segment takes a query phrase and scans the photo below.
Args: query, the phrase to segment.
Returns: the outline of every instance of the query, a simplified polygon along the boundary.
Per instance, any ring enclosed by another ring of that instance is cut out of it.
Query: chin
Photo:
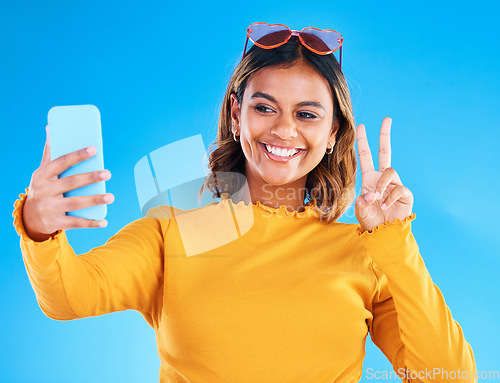
[[[287,185],[293,183],[297,181],[303,177],[291,177],[289,173],[283,172],[283,174],[277,174],[282,172],[279,172],[275,171],[273,172],[261,172],[261,175],[264,181],[268,184],[275,186],[282,186]]]

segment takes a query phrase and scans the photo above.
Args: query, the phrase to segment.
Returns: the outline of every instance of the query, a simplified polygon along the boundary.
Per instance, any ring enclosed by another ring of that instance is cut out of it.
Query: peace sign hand
[[[402,220],[411,214],[413,203],[413,195],[410,190],[403,185],[396,171],[391,167],[391,151],[390,140],[391,118],[387,117],[382,122],[380,134],[379,153],[379,171],[374,170],[373,161],[367,139],[365,127],[363,124],[358,125],[356,132],[359,159],[362,173],[362,194],[355,200],[355,214],[360,224],[363,231],[368,231],[381,224],[398,219]]]

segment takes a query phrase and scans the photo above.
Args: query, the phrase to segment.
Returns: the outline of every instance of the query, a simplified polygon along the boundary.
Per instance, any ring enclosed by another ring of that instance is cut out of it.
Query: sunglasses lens
[[[328,53],[335,51],[341,46],[342,42],[342,36],[338,33],[334,31],[324,30],[317,30],[313,28],[305,28],[301,33],[301,37],[308,46],[319,52]]]
[[[280,25],[273,25],[257,23],[258,24],[253,24],[248,28],[248,32],[249,37],[256,45],[264,47],[273,47],[283,42],[291,35],[291,31],[287,27]]]

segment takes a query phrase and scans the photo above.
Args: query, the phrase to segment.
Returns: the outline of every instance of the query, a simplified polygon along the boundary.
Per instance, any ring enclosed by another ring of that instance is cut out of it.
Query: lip
[[[267,144],[263,143],[259,143],[259,145],[264,152],[265,154],[268,158],[277,162],[288,162],[296,158],[301,155],[304,150],[305,149],[293,148],[287,148],[290,149],[299,149],[299,151],[294,155],[290,157],[281,157],[271,154],[273,153],[268,152],[265,146]],[[272,146],[277,146],[278,148],[277,144]],[[279,146],[281,148],[285,148],[280,146]]]

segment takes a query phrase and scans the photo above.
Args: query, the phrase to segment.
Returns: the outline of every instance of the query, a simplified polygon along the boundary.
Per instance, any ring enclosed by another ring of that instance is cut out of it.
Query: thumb
[[[375,193],[371,192],[367,192],[367,193],[361,195],[356,199],[355,204],[355,209],[357,218],[363,220],[367,218],[368,217],[371,205],[376,201]]]
[[[42,161],[40,167],[44,166],[47,163],[51,161],[50,152],[49,132],[49,125],[47,125],[46,128],[46,139]]]

